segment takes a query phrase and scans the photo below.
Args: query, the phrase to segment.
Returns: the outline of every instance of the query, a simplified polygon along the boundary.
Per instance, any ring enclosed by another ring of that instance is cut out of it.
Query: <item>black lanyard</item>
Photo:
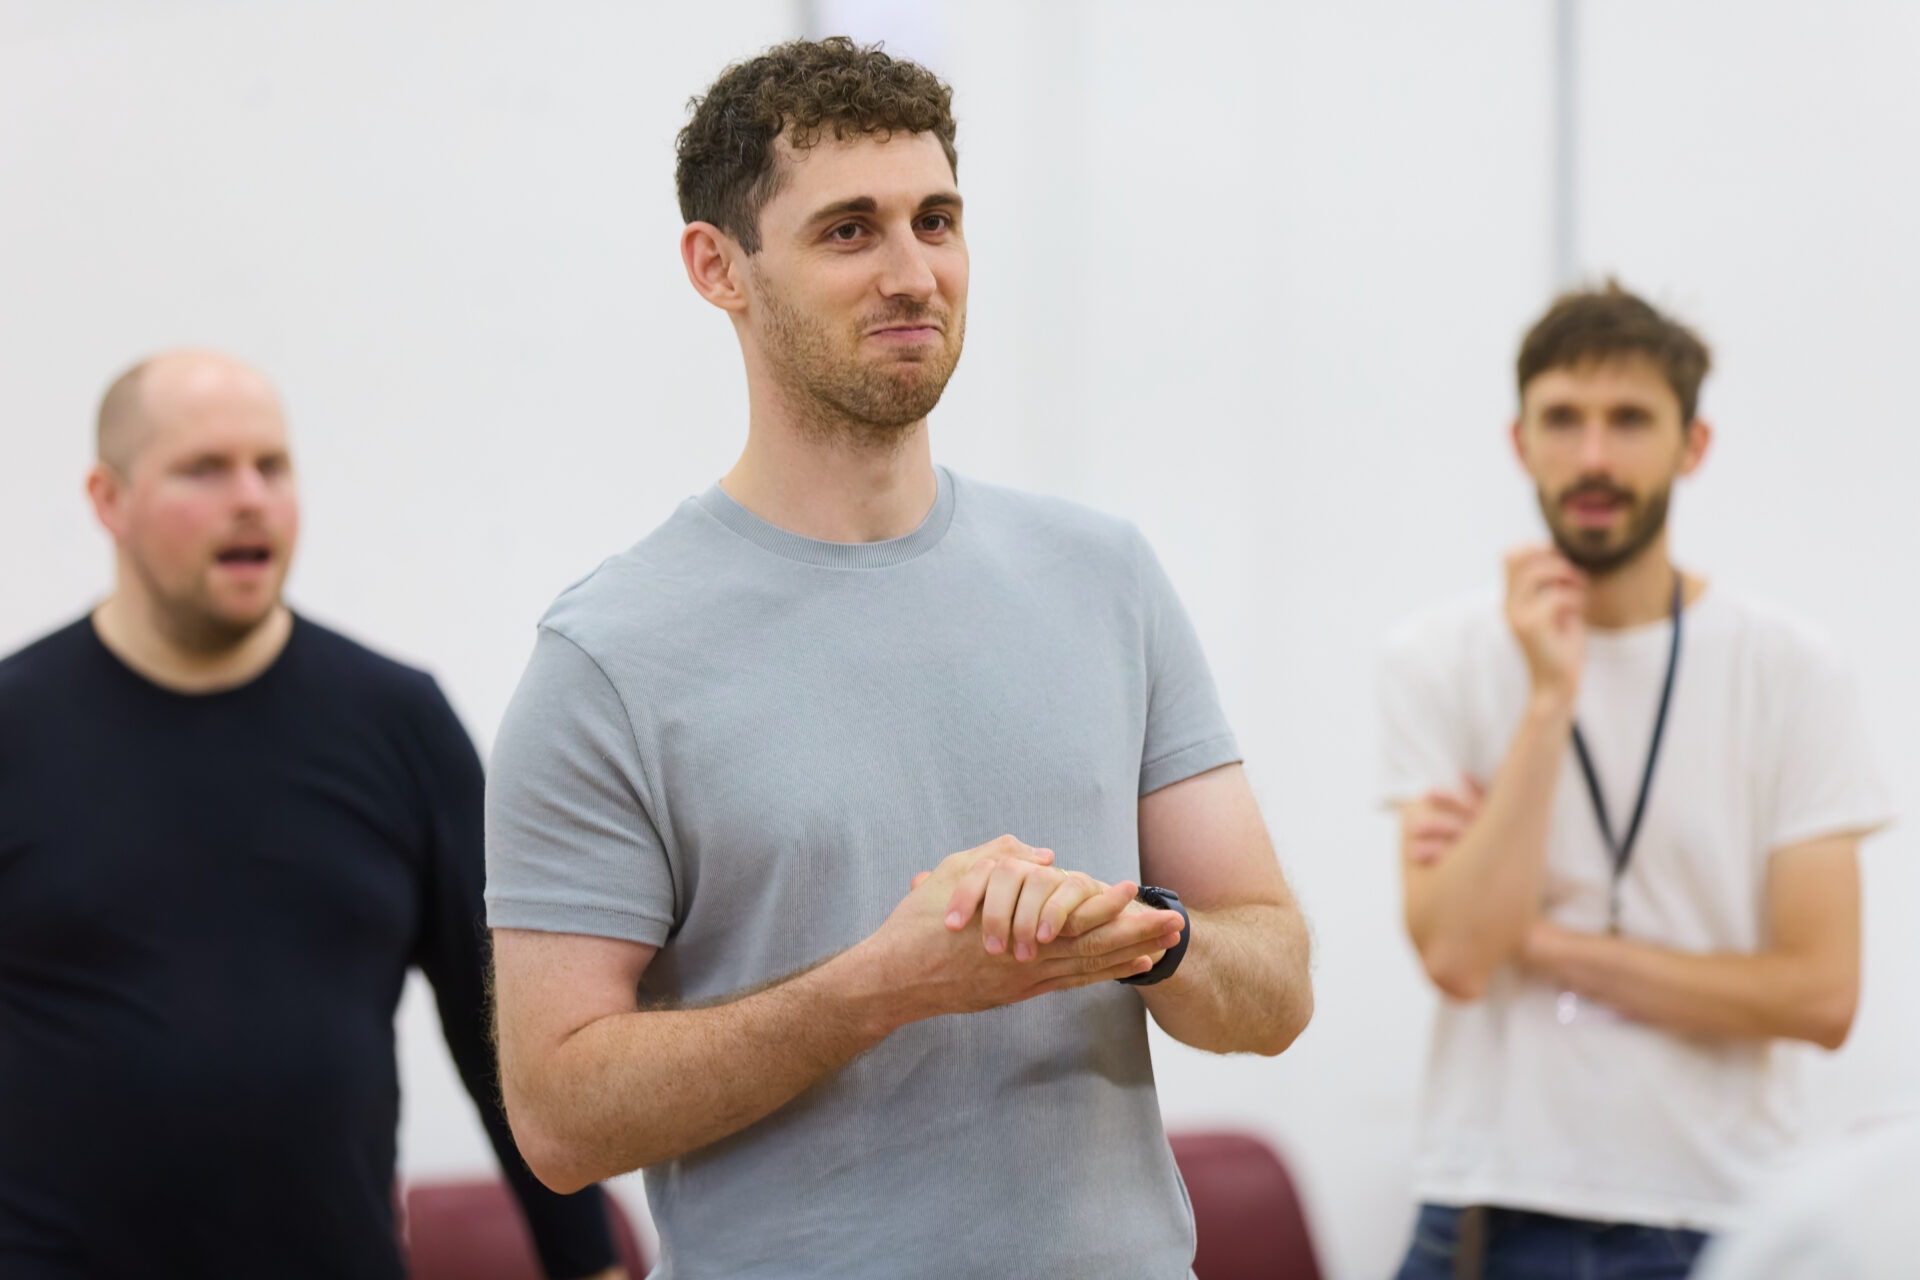
[[[1672,637],[1662,692],[1638,794],[1624,840],[1616,840],[1601,787],[1584,738],[1577,722],[1572,731],[1572,741],[1583,772],[1600,829],[1612,859],[1612,877],[1609,893],[1608,932],[1617,934],[1619,930],[1620,885],[1629,864],[1642,824],[1671,702],[1681,644],[1683,595],[1682,577],[1676,571],[1671,605]]]

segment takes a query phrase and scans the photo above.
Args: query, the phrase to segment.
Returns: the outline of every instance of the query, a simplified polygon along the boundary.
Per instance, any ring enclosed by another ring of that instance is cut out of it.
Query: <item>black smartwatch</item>
[[[1177,911],[1182,916],[1183,924],[1178,941],[1165,951],[1161,959],[1148,972],[1116,979],[1123,984],[1141,986],[1157,984],[1172,976],[1181,962],[1188,947],[1191,934],[1191,920],[1188,912],[1175,892],[1164,888],[1143,885],[1137,890],[1136,901],[1157,909]]]

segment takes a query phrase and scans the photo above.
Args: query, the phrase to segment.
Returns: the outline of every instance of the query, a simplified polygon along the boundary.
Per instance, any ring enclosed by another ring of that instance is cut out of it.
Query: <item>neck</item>
[[[232,645],[206,651],[182,643],[169,632],[157,608],[140,593],[123,586],[95,609],[91,617],[96,634],[112,654],[148,681],[175,692],[195,694],[210,693],[245,685],[266,670],[283,650],[292,630],[292,614],[283,604],[277,604],[266,617]]]
[[[720,483],[727,494],[761,519],[801,536],[841,543],[874,542],[904,536],[919,526],[933,506],[938,492],[925,419],[886,440],[863,439],[846,431],[824,432],[792,422],[768,420],[756,411],[742,456]]]
[[[1671,610],[1674,579],[1677,571],[1668,554],[1667,535],[1664,531],[1634,558],[1610,572],[1590,578],[1586,589],[1583,617],[1587,626],[1599,629],[1623,629],[1666,619]],[[1689,603],[1705,588],[1702,580],[1683,575],[1683,601]]]

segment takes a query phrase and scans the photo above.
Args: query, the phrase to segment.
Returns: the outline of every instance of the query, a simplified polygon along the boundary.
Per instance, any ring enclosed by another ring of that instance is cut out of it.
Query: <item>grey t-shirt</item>
[[[881,925],[918,871],[1006,832],[1057,852],[1059,864],[1110,882],[1139,877],[1137,797],[1239,758],[1192,626],[1151,550],[1131,524],[1075,506],[958,478],[940,468],[938,501],[918,530],[893,541],[853,545],[808,540],[761,521],[715,486],[559,598],[542,622],[533,656],[499,733],[487,793],[488,910],[491,925],[623,938],[659,947],[641,984],[643,1001],[704,1002],[779,978],[852,945]],[[658,1277],[1187,1276],[1195,1246],[1190,1211],[1161,1127],[1139,992],[1110,982],[982,1013],[914,1022],[769,1117],[716,1144],[645,1171],[663,1254]]]

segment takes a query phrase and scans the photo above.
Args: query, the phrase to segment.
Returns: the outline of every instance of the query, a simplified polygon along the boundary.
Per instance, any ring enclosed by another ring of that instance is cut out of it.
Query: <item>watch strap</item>
[[[1147,972],[1117,979],[1120,983],[1137,986],[1154,985],[1172,976],[1179,966],[1187,950],[1191,935],[1191,921],[1189,913],[1175,892],[1160,887],[1141,885],[1136,895],[1136,901],[1151,907],[1178,911],[1184,921],[1178,941],[1166,950],[1160,960]]]

